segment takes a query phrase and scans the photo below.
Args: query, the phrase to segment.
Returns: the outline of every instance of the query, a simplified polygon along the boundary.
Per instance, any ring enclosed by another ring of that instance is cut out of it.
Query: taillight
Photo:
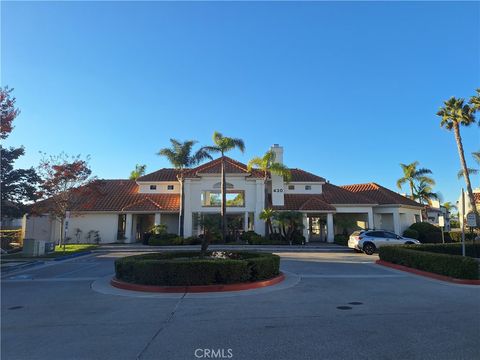
[[[362,236],[358,236],[355,238],[359,241],[362,240]]]

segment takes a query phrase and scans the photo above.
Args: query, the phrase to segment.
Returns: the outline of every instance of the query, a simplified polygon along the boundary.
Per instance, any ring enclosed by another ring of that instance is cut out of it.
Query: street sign
[[[466,215],[467,226],[470,227],[477,227],[477,221],[476,216],[474,212],[471,212]]]
[[[443,215],[439,215],[438,218],[438,223],[440,227],[444,227],[445,226],[445,222],[444,217]]]

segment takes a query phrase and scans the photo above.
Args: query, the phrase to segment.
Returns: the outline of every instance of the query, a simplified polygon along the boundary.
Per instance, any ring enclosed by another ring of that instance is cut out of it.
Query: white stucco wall
[[[139,186],[139,193],[156,194],[161,193],[172,194],[176,194],[180,193],[180,183],[178,182],[138,182]],[[150,185],[156,185],[156,190],[150,190]],[[168,190],[168,185],[172,185],[174,187],[173,190]]]
[[[321,194],[322,192],[322,184],[320,183],[316,183],[296,182],[291,182],[289,183],[285,183],[284,187],[285,191],[284,189],[285,194]],[[311,190],[307,190],[306,191],[305,186],[311,186]],[[294,189],[289,189],[289,186],[294,186]]]
[[[61,234],[60,226],[60,222],[52,219],[48,214],[44,216],[28,216],[23,223],[24,228],[23,229],[26,239],[32,239],[43,240],[49,242],[59,242]]]
[[[77,240],[75,236],[75,229],[79,229],[83,231],[80,238],[80,242],[85,243],[90,241],[86,237],[90,230],[98,231],[101,239],[101,243],[111,243],[117,241],[118,218],[118,214],[114,213],[91,213],[87,214],[72,214],[69,220],[69,224],[66,236],[72,238],[68,241],[74,244]],[[94,242],[92,238],[90,242]]]

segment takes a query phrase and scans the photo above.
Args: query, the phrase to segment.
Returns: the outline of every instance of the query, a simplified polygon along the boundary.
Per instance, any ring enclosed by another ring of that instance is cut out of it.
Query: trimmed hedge
[[[419,240],[419,232],[417,230],[408,228],[403,232],[403,236],[406,237]]]
[[[115,260],[115,272],[118,279],[128,282],[148,285],[179,286],[221,284],[227,284],[263,280],[273,278],[279,274],[280,257],[276,255],[267,253],[229,252],[209,252],[207,258],[201,259],[198,252],[173,252],[169,253],[158,253],[130,256]]]
[[[334,243],[335,243],[342,246],[348,246],[348,241],[349,237],[345,235],[341,234],[336,234],[334,237]]]
[[[462,235],[460,231],[456,231],[454,232],[452,231],[448,233],[449,236],[453,242],[461,242],[462,240]],[[465,240],[468,241],[473,241],[478,234],[474,232],[466,232],[465,235]]]
[[[381,260],[425,271],[460,279],[479,279],[479,262],[473,258],[447,254],[430,252],[426,250],[418,250],[426,245],[418,246],[387,246],[379,248],[379,256]]]
[[[456,243],[452,243],[448,244],[430,244],[414,245],[404,246],[407,248],[420,251],[453,255],[462,255],[462,244]],[[473,257],[480,257],[480,243],[474,243],[470,242],[465,244],[466,256]]]

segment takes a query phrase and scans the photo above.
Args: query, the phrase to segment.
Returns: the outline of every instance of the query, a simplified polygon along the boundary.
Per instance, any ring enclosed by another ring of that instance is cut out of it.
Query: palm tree
[[[479,88],[477,89],[476,90],[476,95],[472,96],[469,101],[470,104],[472,109],[476,112],[476,111],[480,111],[480,88]]]
[[[197,164],[205,159],[211,159],[211,157],[205,150],[201,149],[192,155],[192,149],[196,142],[195,140],[179,141],[175,139],[170,139],[171,144],[171,148],[162,148],[158,153],[158,155],[166,157],[175,169],[179,170],[177,178],[181,186],[181,194],[180,225],[180,236],[184,237],[184,207],[185,203],[184,188],[184,184],[185,170]]]
[[[276,216],[276,211],[270,208],[266,208],[260,213],[259,218],[265,222],[268,228],[269,232],[269,234],[273,234],[273,230],[272,221]]]
[[[472,152],[472,156],[475,162],[480,165],[480,152]],[[473,168],[467,168],[469,175],[476,175],[479,173],[479,169]],[[458,171],[457,175],[458,179],[461,179],[463,176],[464,178],[464,173],[463,169],[462,169]]]
[[[135,169],[132,171],[131,171],[129,179],[132,180],[136,180],[140,177],[144,175],[146,170],[146,165],[144,165],[136,164]]]
[[[221,220],[222,240],[225,241],[226,239],[227,228],[226,211],[226,186],[225,163],[225,153],[229,151],[237,148],[243,153],[245,149],[244,141],[242,139],[236,138],[227,137],[216,131],[213,133],[213,138],[214,146],[204,146],[201,150],[209,154],[221,154],[221,195],[222,199],[221,206]]]
[[[440,127],[445,127],[448,131],[453,129],[463,174],[465,180],[469,199],[472,209],[478,219],[478,209],[477,211],[469,174],[464,152],[460,130],[460,126],[470,126],[476,122],[474,115],[477,108],[474,103],[471,108],[468,104],[464,104],[464,99],[452,97],[450,99],[444,102],[444,105],[436,114],[441,117]]]
[[[419,201],[422,204],[430,204],[432,199],[433,200],[438,200],[439,198],[439,194],[434,192],[432,188],[423,178],[415,187],[414,199]]]
[[[397,180],[397,187],[401,190],[404,184],[408,183],[410,190],[410,197],[414,200],[414,194],[415,186],[416,182],[423,181],[429,185],[434,185],[435,181],[430,177],[426,174],[432,174],[432,170],[425,168],[417,168],[420,162],[416,161],[409,164],[405,164],[401,163],[400,165],[402,169],[404,176]]]

